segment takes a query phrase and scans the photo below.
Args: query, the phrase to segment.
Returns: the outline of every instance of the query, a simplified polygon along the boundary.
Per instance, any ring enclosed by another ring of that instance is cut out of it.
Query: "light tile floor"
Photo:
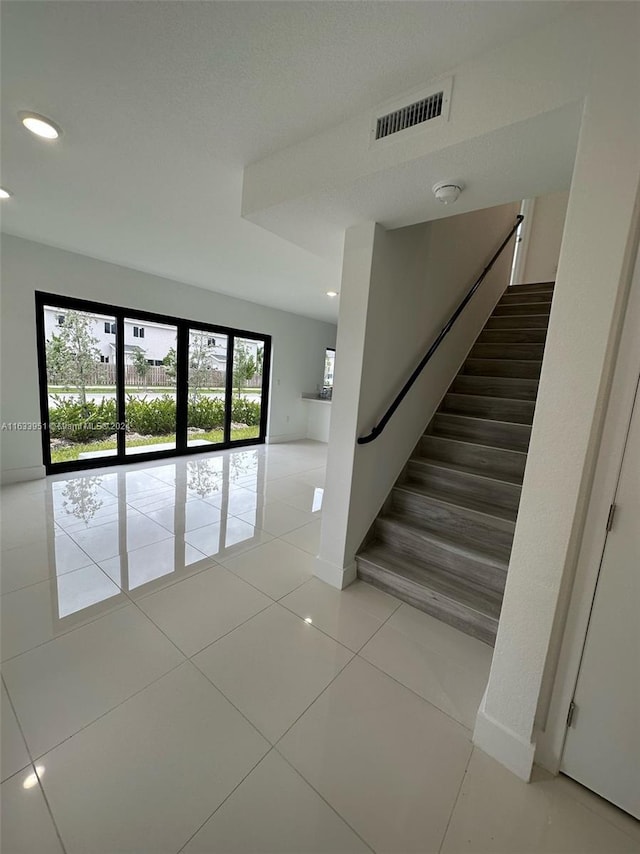
[[[2,560],[0,566],[2,665],[2,854],[179,854],[278,854],[386,852],[609,854],[640,851],[639,824],[566,778],[539,774],[534,784],[525,785],[471,745],[471,729],[490,667],[491,649],[359,581],[341,593],[312,577],[321,519],[326,447],[301,441],[52,478],[2,489]]]

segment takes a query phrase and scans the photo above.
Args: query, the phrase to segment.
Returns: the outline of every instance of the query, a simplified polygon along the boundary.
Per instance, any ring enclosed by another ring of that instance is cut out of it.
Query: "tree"
[[[144,385],[146,390],[147,385],[147,380],[151,367],[146,358],[146,351],[136,345],[132,352],[132,361],[139,378]]]
[[[100,360],[100,353],[97,347],[99,340],[91,333],[92,317],[82,312],[68,311],[65,316],[63,324],[58,335],[53,334],[52,338],[46,345],[47,380],[51,384],[60,384],[73,387],[77,390],[82,405],[86,406],[86,389],[95,370],[95,366]]]
[[[262,347],[257,351],[255,359],[249,351],[245,343],[237,340],[234,348],[233,371],[233,385],[237,390],[237,395],[240,399],[245,382],[249,381],[255,376],[258,371],[258,365],[262,366]]]
[[[175,348],[172,347],[164,358],[162,363],[166,370],[166,374],[175,384],[177,373],[177,356]]]
[[[205,334],[193,333],[190,338],[189,347],[189,391],[193,402],[197,401],[198,392],[202,388],[206,387],[209,380],[209,374],[214,366],[214,354],[213,347],[208,344],[209,339]]]

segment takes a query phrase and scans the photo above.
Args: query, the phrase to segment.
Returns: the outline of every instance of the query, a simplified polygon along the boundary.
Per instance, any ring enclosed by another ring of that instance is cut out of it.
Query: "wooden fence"
[[[165,366],[150,366],[146,379],[142,381],[134,365],[125,365],[125,386],[175,388],[175,378],[169,375]],[[116,386],[116,364],[110,364],[97,363],[93,372],[88,379],[87,386]],[[210,370],[202,377],[201,387],[212,388],[224,388],[226,379],[226,372],[215,370]],[[256,375],[250,380],[245,380],[242,384],[243,388],[259,388],[263,385],[261,375]]]

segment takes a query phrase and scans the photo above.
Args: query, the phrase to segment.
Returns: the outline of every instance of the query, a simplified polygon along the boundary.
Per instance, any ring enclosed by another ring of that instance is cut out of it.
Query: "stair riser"
[[[513,450],[526,452],[529,444],[531,428],[527,425],[517,424],[450,415],[443,413],[437,413],[429,428],[431,434],[472,441],[479,443]]]
[[[522,294],[516,294],[506,293],[498,302],[499,305],[509,305],[523,303],[533,303],[550,304],[552,300],[552,292],[542,291],[540,292],[529,292]]]
[[[492,646],[494,645],[497,632],[498,621],[469,609],[457,602],[424,589],[409,580],[371,564],[361,557],[357,557],[358,576],[365,581],[452,626]]]
[[[469,358],[511,360],[529,360],[542,361],[544,350],[544,344],[518,343],[501,343],[497,344],[489,343],[476,343],[469,354]]]
[[[419,441],[419,454],[429,459],[439,460],[474,469],[493,477],[501,478],[503,475],[523,479],[526,455],[520,452],[499,448],[471,444],[463,441],[426,435]]]
[[[493,316],[488,319],[484,330],[526,329],[547,329],[549,322],[549,316],[544,314],[534,314],[528,315],[501,316]]]
[[[476,343],[496,344],[523,343],[544,344],[546,339],[546,329],[524,329],[520,330],[514,329],[501,330],[497,329],[493,330],[489,329],[482,332],[478,338]]]
[[[417,461],[410,461],[407,467],[407,476],[409,482],[413,481],[426,487],[445,492],[453,497],[458,496],[462,499],[466,496],[479,501],[490,503],[513,514],[514,521],[519,504],[521,489],[519,485],[498,481],[492,481],[463,472],[459,472],[422,464]]]
[[[494,552],[500,557],[508,561],[513,540],[514,524],[495,517],[490,517],[467,508],[440,502],[426,495],[407,492],[397,488],[392,491],[391,511],[433,532],[472,547],[479,546]]]
[[[535,404],[531,401],[513,400],[495,398],[484,398],[477,395],[461,395],[448,393],[441,404],[440,411],[471,416],[475,416],[495,420],[526,424],[532,424]]]
[[[461,374],[455,378],[450,390],[452,393],[467,394],[474,394],[483,396],[500,397],[523,400],[535,401],[538,389],[538,381],[524,378],[496,377],[489,377]]]
[[[536,303],[525,302],[508,305],[500,304],[496,305],[491,317],[517,315],[515,316],[530,315],[549,315],[550,311],[550,303]]]
[[[530,360],[484,359],[469,358],[464,364],[462,374],[470,374],[478,376],[501,376],[528,379],[539,379],[541,372],[541,362]]]

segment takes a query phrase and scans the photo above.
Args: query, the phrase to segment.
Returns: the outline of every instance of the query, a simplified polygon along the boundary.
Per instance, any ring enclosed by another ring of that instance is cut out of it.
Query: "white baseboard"
[[[292,433],[288,434],[270,435],[266,437],[265,444],[272,444],[292,442],[303,440],[307,438],[305,433]]]
[[[344,568],[329,562],[318,556],[315,559],[314,575],[326,583],[338,589],[343,589],[350,585],[355,580],[357,575],[355,562],[347,567]]]
[[[46,476],[46,471],[44,465],[9,469],[4,469],[1,474],[1,484],[5,485],[41,479]]]
[[[473,736],[473,743],[482,750],[526,782],[530,781],[534,762],[535,744],[524,740],[510,729],[491,717],[485,710],[485,702],[483,698],[476,720]]]

